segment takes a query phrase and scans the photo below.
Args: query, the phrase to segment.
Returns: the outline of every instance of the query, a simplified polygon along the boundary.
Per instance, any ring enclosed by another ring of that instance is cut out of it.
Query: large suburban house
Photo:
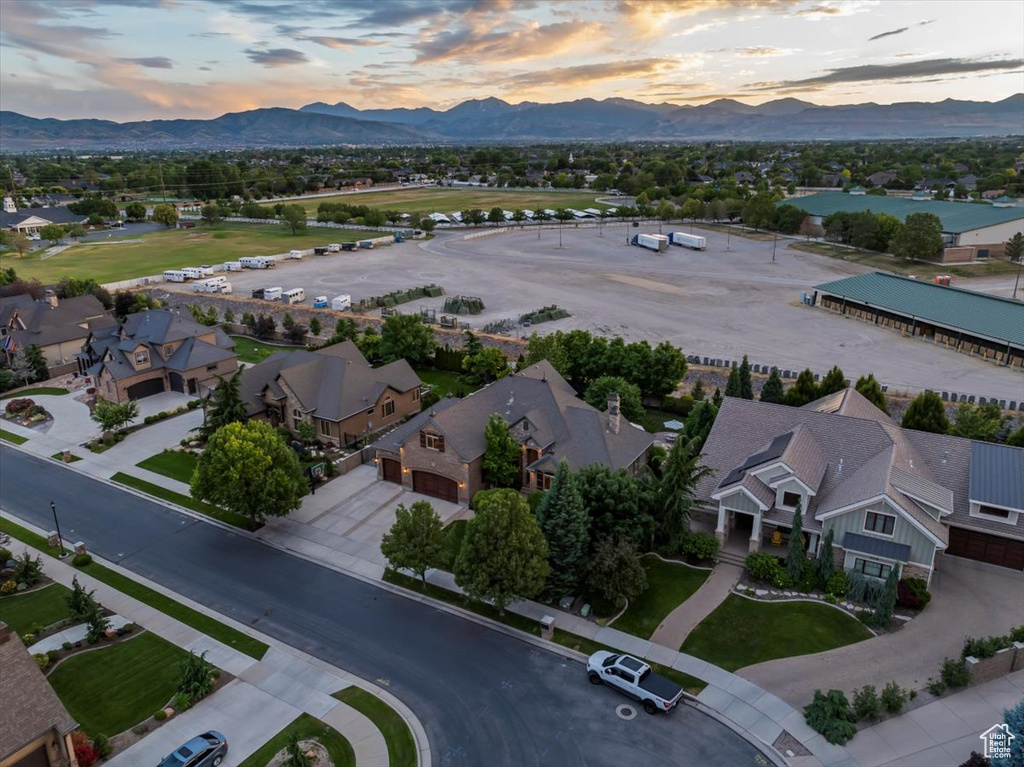
[[[56,694],[16,633],[4,624],[0,623],[0,698],[0,767],[69,767],[75,764],[70,738],[77,725]]]
[[[799,506],[810,555],[829,555],[819,551],[823,537],[831,529],[836,567],[883,579],[897,563],[905,576],[929,579],[943,553],[1024,570],[1024,449],[902,428],[853,389],[847,389],[799,408],[726,397],[704,448],[704,463],[713,471],[698,487],[698,496],[710,509],[701,521],[713,527],[720,542],[756,552],[764,543],[788,541],[795,511]]]
[[[46,361],[50,378],[78,371],[77,356],[91,332],[117,324],[94,295],[86,295],[60,300],[52,290],[47,290],[44,299],[34,300],[29,294],[0,299],[0,338],[4,339],[6,352],[13,353],[33,345],[38,346]]]
[[[243,373],[241,390],[249,415],[295,431],[302,421],[314,426],[317,439],[338,446],[351,444],[377,431],[400,423],[403,418],[419,412],[421,381],[404,358],[373,369],[353,342],[346,341],[311,352],[303,350],[276,353]]]
[[[87,338],[78,357],[80,373],[93,377],[97,395],[115,403],[168,391],[199,395],[216,385],[218,377],[230,377],[238,368],[234,343],[219,326],[206,326],[178,313],[167,310],[152,310],[130,314],[123,324],[94,330]]]
[[[417,492],[467,505],[478,490],[486,488],[481,467],[486,449],[485,426],[492,414],[501,415],[515,441],[521,446],[521,488],[524,492],[548,489],[560,462],[565,459],[573,471],[597,463],[636,474],[644,468],[654,437],[622,419],[616,394],[607,412],[601,412],[577,397],[574,390],[546,360],[498,381],[462,399],[446,398],[374,442],[379,478],[400,484]]]
[[[0,215],[0,228],[29,235],[37,233],[44,227],[51,224],[67,225],[80,224],[85,224],[89,216],[75,213],[64,205],[17,210],[11,197],[5,197]]]

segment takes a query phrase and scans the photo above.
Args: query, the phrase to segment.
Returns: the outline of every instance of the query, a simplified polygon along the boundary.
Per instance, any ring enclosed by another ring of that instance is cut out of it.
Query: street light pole
[[[67,553],[64,549],[62,538],[60,531],[55,502],[51,501],[50,506],[54,517],[56,532],[57,532],[59,549],[59,557],[63,558],[67,556]]]
[[[774,234],[773,246],[772,257],[773,264],[776,260],[776,251],[778,235],[777,230]]]

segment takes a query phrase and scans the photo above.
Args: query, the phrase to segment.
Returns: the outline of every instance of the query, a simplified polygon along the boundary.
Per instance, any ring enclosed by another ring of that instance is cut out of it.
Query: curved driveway
[[[699,765],[708,767],[756,764],[758,750],[723,725],[689,707],[680,707],[669,716],[639,716],[628,722],[617,717],[614,708],[625,701],[614,691],[589,686],[580,664],[488,628],[273,549],[250,538],[200,522],[60,466],[3,445],[0,449],[0,507],[47,530],[51,524],[49,501],[56,501],[65,539],[85,541],[94,552],[224,614],[331,663],[387,687],[414,711],[428,732],[435,765],[553,765]]]

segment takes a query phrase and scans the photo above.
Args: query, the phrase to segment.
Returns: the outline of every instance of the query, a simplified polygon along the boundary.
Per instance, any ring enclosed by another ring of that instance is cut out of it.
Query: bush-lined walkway
[[[681,647],[688,636],[708,615],[712,614],[729,595],[742,574],[742,569],[736,565],[720,562],[715,567],[711,574],[694,594],[665,617],[650,638],[653,643],[668,647]]]
[[[641,560],[647,576],[648,588],[640,597],[630,603],[628,609],[611,624],[618,630],[671,647],[677,647],[681,642],[667,643],[655,638],[669,616],[674,615],[691,601],[696,592],[699,594],[712,571],[690,567],[686,564],[666,561],[654,555],[648,555]]]

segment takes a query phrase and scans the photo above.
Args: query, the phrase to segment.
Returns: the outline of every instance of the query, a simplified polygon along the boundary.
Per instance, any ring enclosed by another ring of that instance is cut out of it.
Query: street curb
[[[418,757],[418,767],[432,767],[432,755],[425,729],[419,719],[408,706],[393,694],[377,685],[337,666],[241,623],[210,608],[130,570],[95,554],[90,553],[94,561],[111,570],[179,602],[183,605],[225,624],[231,628],[256,639],[281,652],[291,654],[315,665],[324,665],[340,672],[339,677],[370,693],[387,704],[402,717],[416,741]],[[46,536],[48,532],[0,507],[0,517],[6,517],[38,535]],[[34,547],[19,541],[24,547],[37,551]],[[225,525],[229,529],[235,529]]]

